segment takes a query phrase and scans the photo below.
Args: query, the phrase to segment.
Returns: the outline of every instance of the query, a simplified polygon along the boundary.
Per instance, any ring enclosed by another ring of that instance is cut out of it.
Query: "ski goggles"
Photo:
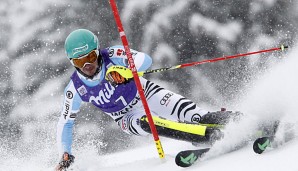
[[[98,58],[99,52],[97,49],[95,50],[94,50],[87,54],[78,58],[73,58],[70,60],[72,64],[73,65],[79,68],[83,68],[85,65],[86,64],[94,63]]]

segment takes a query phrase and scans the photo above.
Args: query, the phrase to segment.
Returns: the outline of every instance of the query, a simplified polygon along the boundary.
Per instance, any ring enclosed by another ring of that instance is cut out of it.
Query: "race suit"
[[[101,50],[101,55],[103,60],[102,69],[92,80],[85,77],[77,71],[74,72],[69,83],[65,89],[62,111],[57,126],[57,141],[60,155],[65,152],[71,154],[72,136],[74,121],[82,103],[87,102],[91,103],[97,107],[106,114],[113,118],[114,120],[125,133],[137,135],[148,135],[140,126],[139,120],[142,116],[146,115],[141,102],[134,80],[131,81],[125,84],[115,85],[112,84],[105,79],[105,75],[108,68],[113,65],[119,65],[128,67],[127,58],[123,46],[114,46]],[[152,115],[159,116],[171,120],[182,122],[198,123],[202,115],[203,115],[209,112],[200,108],[190,100],[180,95],[166,89],[152,82],[140,77],[140,80]],[[138,71],[145,71],[151,66],[152,62],[151,57],[144,53],[131,50],[132,56],[134,59],[135,65]]]

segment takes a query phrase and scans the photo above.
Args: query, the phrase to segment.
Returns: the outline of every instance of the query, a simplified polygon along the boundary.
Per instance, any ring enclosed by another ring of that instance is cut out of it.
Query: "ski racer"
[[[57,142],[61,159],[56,169],[61,170],[68,167],[75,160],[71,150],[74,121],[82,103],[87,102],[91,103],[97,107],[103,112],[113,118],[121,130],[129,134],[144,136],[148,135],[150,131],[139,95],[133,79],[127,78],[116,71],[109,71],[109,68],[116,66],[128,68],[128,61],[123,46],[114,46],[106,48],[101,48],[97,36],[90,31],[85,29],[79,29],[70,33],[65,41],[65,48],[67,56],[71,63],[76,69],[72,75],[70,81],[66,87],[64,93],[63,108],[57,126]],[[141,83],[151,112],[153,116],[158,116],[170,121],[177,123],[191,123],[195,124],[208,122],[208,118],[216,116],[218,112],[211,112],[199,107],[192,101],[182,96],[164,88],[155,83],[140,77]],[[133,50],[131,50],[132,56],[134,60],[137,71],[145,71],[151,66],[152,62],[151,57],[144,53]],[[179,131],[165,128],[165,132],[159,125],[158,130],[159,135],[182,140],[193,141],[199,140],[196,138],[190,138],[187,136],[183,140],[183,136],[179,135]],[[224,112],[221,112],[220,116],[225,118]]]

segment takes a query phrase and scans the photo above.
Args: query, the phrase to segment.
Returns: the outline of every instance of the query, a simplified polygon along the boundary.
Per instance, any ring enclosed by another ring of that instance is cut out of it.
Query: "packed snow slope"
[[[298,149],[298,141],[291,141],[281,148],[267,152],[261,155],[258,155],[254,153],[250,145],[240,150],[234,152],[197,162],[196,164],[186,169],[179,167],[175,165],[175,154],[180,150],[187,148],[191,148],[188,144],[182,143],[178,143],[175,141],[169,140],[171,141],[163,141],[164,149],[166,154],[165,161],[163,161],[157,157],[156,151],[154,146],[150,146],[139,148],[132,150],[99,157],[97,162],[86,163],[79,158],[78,164],[82,163],[79,168],[89,168],[85,170],[96,170],[117,171],[121,170],[134,171],[140,170],[145,171],[153,171],[151,170],[160,171],[168,170],[175,171],[186,170],[193,171],[197,170],[208,171],[216,171],[220,170],[239,171],[239,170],[246,171],[258,170],[279,171],[281,170],[294,171],[298,170],[298,167],[296,163],[298,155],[297,153]]]

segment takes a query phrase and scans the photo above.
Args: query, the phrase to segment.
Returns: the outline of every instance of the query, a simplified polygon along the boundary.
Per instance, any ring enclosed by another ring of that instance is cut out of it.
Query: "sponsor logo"
[[[159,121],[155,121],[155,125],[157,125],[163,127],[167,127],[167,124]]]
[[[138,55],[137,54],[137,52],[130,52],[132,56]],[[126,53],[124,50],[122,54],[123,55],[124,55],[125,57]]]
[[[118,49],[117,52],[117,56],[121,56],[123,54],[123,50],[122,49]]]
[[[85,95],[86,93],[87,95],[87,90],[85,86],[83,84],[82,86],[78,88],[78,91],[81,96]]]
[[[160,100],[160,104],[163,105],[167,105],[170,101],[170,99],[169,101],[170,97],[174,95],[174,93],[168,93]]]
[[[92,96],[89,98],[89,102],[92,102],[97,104],[98,105],[102,105],[106,103],[109,103],[110,101],[111,96],[114,94],[115,89],[116,88],[112,86],[111,83],[104,83],[105,87],[104,89],[99,91],[98,96]]]
[[[67,91],[66,93],[66,97],[69,99],[72,99],[73,97],[73,93],[71,91]]]
[[[114,54],[114,49],[111,49],[109,52],[109,57],[112,57]]]
[[[66,119],[66,118],[70,112],[70,102],[67,100],[66,99],[64,106],[65,104],[64,109],[64,113],[63,111],[64,119]]]
[[[199,123],[200,119],[201,121],[201,116],[198,114],[194,114],[191,119],[192,122]]]
[[[122,122],[121,126],[122,130],[125,130],[123,131],[127,130],[127,127],[126,120],[122,120]]]
[[[85,52],[88,48],[88,44],[85,45],[81,47],[75,48],[72,50],[73,54],[73,56],[78,53]]]

